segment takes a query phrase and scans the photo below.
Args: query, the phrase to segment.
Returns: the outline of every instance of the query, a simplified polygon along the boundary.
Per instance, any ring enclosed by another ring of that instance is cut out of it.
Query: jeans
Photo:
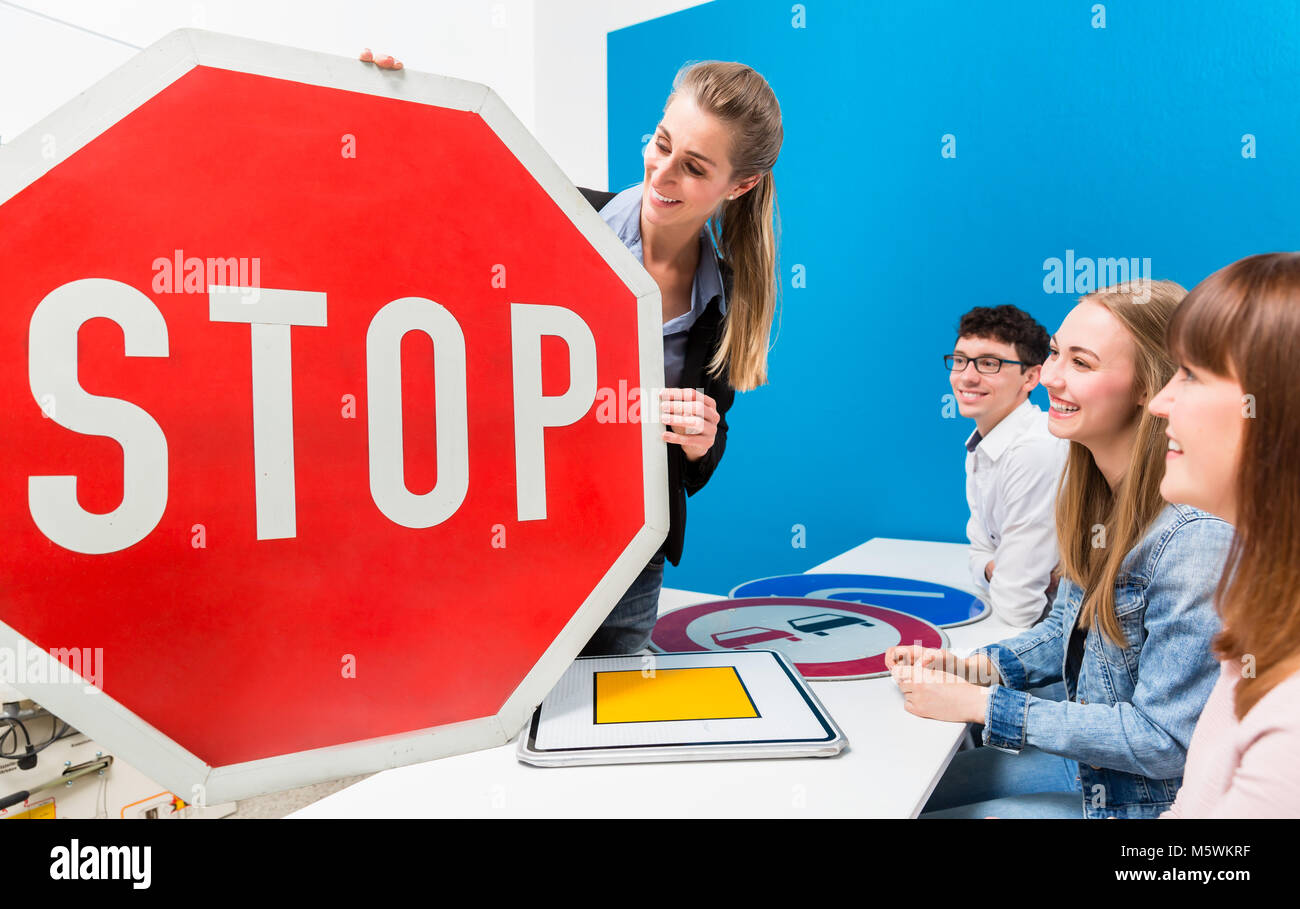
[[[648,563],[584,647],[578,656],[623,655],[636,653],[647,646],[657,617],[659,595],[662,584],[665,558],[661,550]]]
[[[989,746],[957,753],[924,808],[921,818],[1083,818],[1083,799],[1077,762],[1028,746],[1016,755]]]

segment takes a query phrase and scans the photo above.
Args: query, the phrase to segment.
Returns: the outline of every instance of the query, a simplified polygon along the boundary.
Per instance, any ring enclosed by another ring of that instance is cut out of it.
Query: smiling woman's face
[[[1159,491],[1167,501],[1193,505],[1235,524],[1237,518],[1235,486],[1247,413],[1247,400],[1236,378],[1220,376],[1198,366],[1182,363],[1170,381],[1153,399],[1149,408],[1152,413],[1168,420],[1167,436],[1169,440],[1165,474]]]
[[[1104,444],[1140,419],[1142,402],[1135,391],[1135,343],[1118,320],[1103,305],[1086,300],[1077,305],[1067,316],[1050,342],[1048,361],[1042,366],[1041,383],[1048,391],[1051,405],[1049,427],[1053,435],[1087,445]]]
[[[706,222],[726,196],[754,183],[757,179],[737,182],[732,180],[732,168],[729,160],[730,138],[728,130],[717,118],[700,110],[691,97],[680,93],[672,100],[645,151],[645,169],[642,209],[643,217],[655,224],[685,224]],[[656,193],[673,201],[663,201]]]

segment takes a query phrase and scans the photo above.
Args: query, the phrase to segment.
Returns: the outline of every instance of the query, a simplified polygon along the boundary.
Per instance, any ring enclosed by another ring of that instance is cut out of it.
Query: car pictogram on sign
[[[776,640],[788,640],[797,642],[799,638],[795,635],[788,632],[776,629],[756,627],[749,627],[716,633],[711,636],[714,642],[721,647],[731,649],[742,649],[751,645]]]
[[[788,623],[797,631],[824,636],[832,629],[853,625],[862,625],[869,626],[873,624],[864,618],[840,614],[824,613],[816,615],[791,619]]]

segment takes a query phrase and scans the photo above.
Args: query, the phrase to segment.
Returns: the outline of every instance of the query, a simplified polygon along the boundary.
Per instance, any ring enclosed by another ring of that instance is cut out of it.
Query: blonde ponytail
[[[770,331],[777,308],[778,287],[776,253],[779,236],[779,214],[772,171],[783,140],[780,107],[767,81],[753,69],[740,63],[709,61],[686,66],[677,75],[665,111],[679,90],[687,92],[700,109],[718,118],[732,130],[731,162],[735,181],[759,175],[757,185],[734,200],[724,202],[708,224],[719,255],[733,274],[721,341],[708,367],[715,377],[725,368],[732,388],[744,392],[766,384]]]

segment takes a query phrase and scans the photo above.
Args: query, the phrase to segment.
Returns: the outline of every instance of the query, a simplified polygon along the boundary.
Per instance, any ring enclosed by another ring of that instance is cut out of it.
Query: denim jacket
[[[1184,505],[1166,505],[1123,563],[1115,585],[1116,616],[1130,646],[1123,650],[1104,636],[1096,625],[1088,629],[1078,676],[1070,678],[1066,667],[1067,646],[1085,591],[1063,578],[1048,616],[1040,624],[1012,638],[981,648],[998,670],[1003,684],[994,687],[988,703],[983,743],[1014,753],[1028,745],[1078,762],[1084,817],[1156,817],[1171,805],[1181,784],[1186,753],[1193,730],[1217,677],[1218,665],[1210,650],[1211,639],[1221,626],[1212,600],[1234,532],[1230,524],[1210,514]],[[1067,700],[1057,701],[1030,695],[1026,690],[1064,680]]]

